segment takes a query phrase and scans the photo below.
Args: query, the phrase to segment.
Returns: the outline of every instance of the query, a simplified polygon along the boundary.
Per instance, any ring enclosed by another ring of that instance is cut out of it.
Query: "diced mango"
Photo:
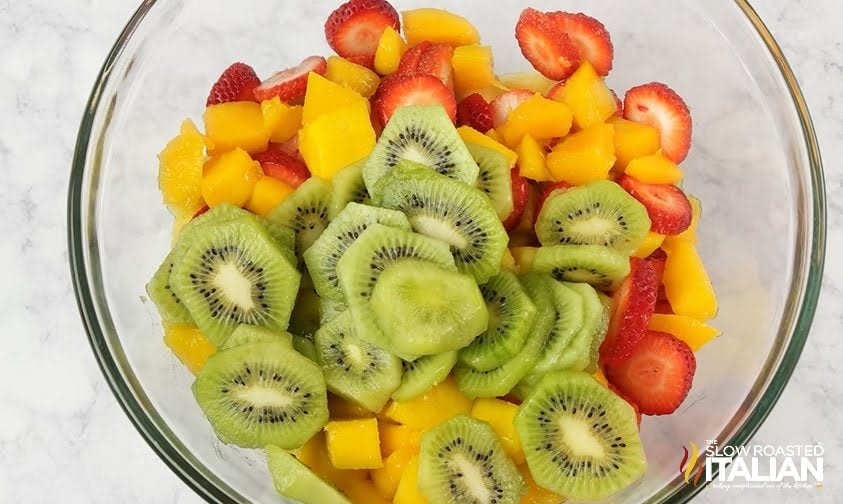
[[[374,72],[368,68],[354,63],[338,56],[332,56],[327,59],[327,68],[325,74],[325,78],[335,83],[339,84],[352,90],[366,98],[371,97],[377,89],[380,82],[380,77]]]
[[[682,179],[683,174],[679,166],[662,154],[660,151],[654,154],[634,159],[630,161],[626,168],[625,173],[641,182],[648,184],[676,184]]]
[[[253,102],[230,102],[209,106],[204,114],[205,133],[214,145],[211,154],[217,155],[237,148],[241,148],[250,154],[255,154],[266,150],[269,141],[270,133],[264,124],[264,118],[261,105]]]
[[[666,296],[675,314],[692,317],[703,322],[708,321],[717,314],[717,300],[711,283],[702,261],[697,252],[694,244],[685,240],[666,240],[662,247],[667,255],[663,279]]]
[[[697,244],[697,232],[702,210],[700,200],[690,195],[688,198],[692,208],[692,222],[688,229],[687,229],[678,235],[666,237],[665,242],[669,245],[676,242],[683,241],[693,244]]]
[[[570,109],[564,104],[536,94],[516,107],[509,115],[505,123],[496,128],[503,138],[506,145],[511,148],[517,147],[526,134],[538,140],[564,137],[570,132],[572,124],[572,114]]]
[[[411,426],[396,424],[388,422],[379,422],[380,442],[381,449],[383,456],[388,456],[398,450],[409,450],[418,452],[420,444],[421,431]]]
[[[331,81],[312,71],[308,76],[307,90],[305,96],[302,121],[304,125],[308,125],[326,113],[334,112],[350,105],[365,103],[367,107],[369,102],[354,90]]]
[[[468,45],[457,47],[454,51],[452,58],[455,90],[456,95],[461,98],[470,93],[493,85],[495,81],[493,56],[490,46]]]
[[[384,460],[384,468],[375,469],[371,471],[371,477],[374,484],[382,497],[391,500],[394,496],[405,469],[413,458],[418,454],[418,450],[407,449],[405,448],[394,452]]]
[[[384,76],[394,73],[397,69],[400,61],[407,49],[407,44],[397,31],[391,26],[387,26],[379,40],[375,55],[374,66],[377,73]]]
[[[198,374],[204,366],[208,358],[216,352],[216,347],[194,326],[177,324],[165,326],[164,331],[164,342],[184,365],[194,374]]]
[[[449,378],[437,385],[421,396],[405,402],[391,402],[386,411],[387,417],[399,423],[413,427],[423,431],[433,427],[454,416],[461,414],[468,414],[471,409],[473,402],[462,394],[453,378]]]
[[[203,166],[205,161],[205,151],[208,141],[199,131],[191,120],[186,120],[182,123],[179,135],[171,140],[159,155],[159,186],[165,203],[176,217],[191,217],[204,205],[200,186]]]
[[[509,89],[525,89],[533,91],[540,94],[544,95],[558,82],[549,79],[540,73],[535,71],[527,71],[523,72],[505,74],[498,77],[498,81]]]
[[[526,493],[521,497],[520,504],[559,504],[565,501],[563,497],[548,490],[538,485],[534,480],[526,464],[523,464],[518,467],[526,484]]]
[[[500,399],[488,398],[476,399],[471,411],[471,416],[489,423],[499,438],[505,451],[515,464],[519,465],[525,463],[525,456],[517,433],[515,429],[514,420],[519,408],[514,404]]]
[[[406,466],[400,480],[393,500],[393,504],[429,504],[429,502],[421,493],[418,487],[418,477],[419,465],[418,456],[415,456]]]
[[[614,129],[611,124],[599,123],[569,136],[556,145],[553,150],[547,157],[548,170],[556,181],[563,181],[576,185],[580,185],[596,180],[607,179],[610,171],[615,162]]]
[[[480,41],[479,32],[469,21],[462,17],[442,9],[428,8],[422,8],[402,12],[402,26],[407,42],[411,47],[425,41],[449,44],[455,47],[476,44]]]
[[[525,135],[516,150],[518,156],[519,172],[521,176],[536,181],[549,181],[553,179],[547,169],[546,159],[546,155],[544,147],[530,135]]]
[[[246,204],[246,209],[260,216],[266,216],[278,205],[294,192],[295,188],[273,177],[265,176],[259,179],[254,186],[252,194],[249,200]]]
[[[501,135],[495,130],[494,129],[490,129],[485,135],[489,138],[502,145],[503,145],[503,139]]]
[[[333,466],[339,469],[371,469],[383,467],[383,462],[381,454],[377,418],[331,421],[325,427],[326,441],[329,457]]]
[[[376,136],[372,127],[368,107],[368,101],[363,101],[326,113],[303,128],[299,134],[299,150],[308,168],[313,175],[329,181],[341,169],[370,155],[376,143]]]
[[[457,130],[464,143],[476,145],[494,150],[504,155],[512,168],[516,164],[518,157],[516,153],[489,135],[486,135],[468,126],[460,126]]]
[[[643,259],[649,256],[657,249],[661,246],[665,239],[665,235],[660,234],[650,231],[647,235],[644,241],[637,251],[633,255],[634,257]]]
[[[277,97],[261,102],[261,109],[264,120],[264,124],[270,135],[270,141],[276,143],[283,143],[288,141],[295,136],[302,126],[302,121],[303,107],[299,105],[289,105],[283,102]]]
[[[244,149],[236,148],[212,159],[205,164],[201,185],[202,195],[207,205],[212,208],[226,202],[240,208],[248,202],[259,179],[263,178],[263,172],[259,163],[253,160]]]
[[[328,394],[328,406],[331,419],[351,419],[370,418],[374,415],[371,411],[341,397],[333,394]]]
[[[560,94],[563,102],[569,107],[573,114],[574,124],[580,129],[585,129],[595,124],[602,123],[618,111],[614,95],[594,69],[591,64],[586,61],[578,69],[565,83]]]
[[[616,161],[615,168],[622,173],[633,159],[651,155],[657,152],[660,147],[660,138],[658,130],[648,125],[637,123],[618,117],[613,117],[606,121],[615,127],[615,134],[614,138]]]
[[[329,482],[338,487],[346,486],[355,481],[368,479],[368,470],[345,470],[334,467],[330,460],[326,445],[326,437],[324,432],[320,432],[310,439],[300,448],[291,452],[296,456],[298,460],[307,466],[318,475]]]
[[[593,378],[599,383],[604,386],[608,388],[609,384],[607,379],[603,373],[601,369],[598,368],[593,375]]]
[[[372,480],[366,479],[357,479],[355,480],[345,481],[338,485],[338,487],[346,497],[350,500],[352,504],[389,504],[390,501],[382,496]]]
[[[693,351],[697,351],[707,343],[721,334],[719,330],[691,317],[672,314],[661,314],[657,313],[652,316],[649,326],[649,329],[671,334],[687,343]]]

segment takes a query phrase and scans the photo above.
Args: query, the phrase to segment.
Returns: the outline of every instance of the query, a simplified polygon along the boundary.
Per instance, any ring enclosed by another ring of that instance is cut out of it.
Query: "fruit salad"
[[[225,443],[265,452],[271,477],[281,497],[308,503],[550,503],[607,498],[635,483],[648,469],[638,427],[648,416],[673,414],[690,393],[697,364],[694,352],[720,334],[709,324],[718,305],[696,245],[702,203],[682,190],[682,164],[691,149],[692,121],[688,106],[674,89],[654,81],[618,94],[606,84],[615,56],[607,27],[586,14],[523,9],[512,34],[524,57],[520,73],[500,75],[493,64],[493,52],[468,19],[439,8],[398,11],[384,0],[350,0],[325,17],[325,37],[334,54],[312,55],[261,80],[253,68],[238,61],[225,70],[209,91],[201,128],[188,119],[160,154],[159,187],[176,223],[174,245],[146,288],[163,321],[165,343],[195,377],[192,394],[217,436]]]

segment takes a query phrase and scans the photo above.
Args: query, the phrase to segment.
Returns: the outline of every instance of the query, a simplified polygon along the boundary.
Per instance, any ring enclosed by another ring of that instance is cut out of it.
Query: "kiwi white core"
[[[469,244],[465,237],[449,224],[437,218],[425,215],[419,215],[411,218],[411,223],[414,229],[421,234],[437,239],[460,249],[466,248]]]
[[[589,425],[585,422],[579,419],[568,417],[562,417],[558,420],[563,443],[578,457],[590,457],[598,459],[604,458],[606,454],[604,447],[600,442],[593,434]]]
[[[218,288],[225,293],[227,299],[245,311],[250,310],[254,308],[254,301],[252,297],[252,284],[249,279],[245,277],[235,265],[230,263],[226,263],[221,265],[216,276],[213,280],[213,284]]]
[[[428,153],[425,150],[421,149],[415,144],[410,143],[407,146],[405,151],[401,153],[401,158],[424,165],[428,166],[432,163]]]
[[[475,498],[476,502],[490,502],[491,496],[487,487],[484,481],[483,475],[479,469],[469,461],[466,457],[461,454],[456,454],[453,459],[454,464],[462,475],[468,490]]]
[[[579,221],[573,221],[568,225],[570,233],[584,236],[593,235],[597,236],[598,235],[609,236],[616,232],[616,224],[602,216],[597,215],[587,219]]]
[[[287,407],[293,404],[293,399],[277,390],[271,388],[259,386],[252,386],[238,391],[236,395],[240,399],[252,405],[256,408],[271,406],[276,407]]]

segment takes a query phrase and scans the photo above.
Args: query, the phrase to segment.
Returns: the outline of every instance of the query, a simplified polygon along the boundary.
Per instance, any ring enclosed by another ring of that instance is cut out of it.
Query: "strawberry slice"
[[[227,68],[212,87],[206,102],[206,106],[237,101],[255,101],[254,90],[260,84],[260,80],[251,66],[239,62],[233,64]]]
[[[513,198],[513,211],[503,223],[504,228],[509,232],[518,226],[525,211],[528,199],[529,181],[524,177],[520,176],[520,172],[517,166],[511,170],[511,182]]]
[[[492,129],[493,125],[493,121],[492,116],[493,112],[492,108],[479,93],[473,93],[465,98],[458,104],[457,111],[457,126],[468,126],[480,132],[485,133]]]
[[[665,184],[646,184],[624,174],[616,182],[645,207],[652,223],[650,229],[654,232],[666,235],[676,235],[686,230],[691,225],[692,217],[692,208],[689,200],[682,190],[673,185]]]
[[[374,58],[380,37],[389,25],[398,32],[400,27],[398,14],[392,5],[383,0],[350,0],[333,11],[325,23],[325,34],[330,47],[343,57],[370,68],[374,67]]]
[[[298,146],[298,133],[290,139],[285,142],[281,143],[277,143],[269,142],[268,150],[276,151],[280,151],[292,156],[300,160],[304,160],[303,159],[300,152]]]
[[[659,286],[652,263],[644,259],[630,258],[631,272],[613,297],[612,314],[606,336],[600,348],[600,362],[605,363],[617,363],[627,358],[633,349],[645,334],[654,310]]]
[[[610,89],[611,92],[614,98],[616,105],[616,110],[615,114],[619,116],[623,116],[624,112],[624,105],[622,101],[620,99],[615,91]]]
[[[667,333],[648,331],[626,359],[621,363],[604,366],[604,373],[609,382],[638,406],[641,413],[648,415],[665,415],[673,413],[684,401],[692,385],[696,367],[696,361],[692,350],[686,343]]]
[[[555,12],[549,14],[556,26],[567,36],[577,49],[580,61],[588,61],[600,76],[607,76],[612,69],[614,52],[610,36],[604,25],[594,18],[581,13]]]
[[[419,44],[408,49],[401,58],[398,66],[394,75],[414,75],[418,74],[422,55],[434,44],[428,41],[424,41]]]
[[[543,13],[531,8],[526,8],[522,13],[516,25],[516,38],[522,53],[535,69],[552,80],[564,80],[574,72],[579,66],[581,61],[578,47],[574,43],[549,14]]]
[[[311,176],[310,172],[304,162],[291,155],[279,150],[270,150],[254,155],[253,159],[259,163],[265,175],[275,178],[285,183],[294,188],[298,187]]]
[[[679,165],[687,156],[691,147],[692,127],[692,120],[688,106],[678,94],[663,83],[650,83],[630,89],[626,94],[624,101],[623,113],[625,118],[632,121],[649,125],[657,129],[660,133],[661,147],[664,155]]]
[[[452,61],[454,50],[452,46],[448,44],[433,44],[422,52],[418,65],[418,72],[422,74],[432,75],[438,78],[450,89],[454,90],[454,81]]]
[[[672,308],[670,302],[665,299],[659,299],[656,304],[655,308],[654,313],[659,314],[669,314],[671,315],[675,313]]]
[[[490,104],[493,111],[492,117],[494,126],[496,127],[504,123],[508,117],[510,113],[522,103],[536,94],[532,91],[524,89],[518,89],[506,92],[494,98]]]
[[[271,99],[277,96],[281,101],[289,103],[303,99],[306,91],[308,75],[311,71],[320,74],[324,74],[327,68],[326,59],[320,56],[311,56],[302,61],[298,66],[279,71],[261,83],[254,91],[255,98],[259,101]]]
[[[667,255],[660,247],[650,254],[646,259],[653,267],[654,271],[656,275],[657,283],[661,286],[663,279],[664,271],[667,259]]]
[[[452,121],[456,122],[456,101],[453,92],[446,87],[438,78],[429,75],[397,76],[381,84],[373,104],[373,112],[382,125],[386,125],[396,109],[403,106],[412,105],[442,105]]]

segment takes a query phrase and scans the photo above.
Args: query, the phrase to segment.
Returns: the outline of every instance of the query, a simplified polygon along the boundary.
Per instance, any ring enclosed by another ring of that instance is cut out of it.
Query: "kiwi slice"
[[[506,271],[503,271],[480,287],[489,315],[488,329],[474,340],[470,345],[460,351],[460,362],[479,371],[486,371],[496,368],[512,358],[523,348],[526,339],[533,326],[536,313],[536,307],[513,273]]]
[[[200,228],[190,233],[190,240],[183,254],[173,266],[170,283],[175,293],[190,313],[199,329],[216,345],[220,346],[239,324],[251,324],[278,331],[286,330],[298,290],[301,276],[263,226],[251,219],[236,219]]]
[[[352,504],[346,497],[330,484],[323,480],[288,452],[276,446],[270,445],[265,448],[269,470],[276,491],[282,496],[306,504]]]
[[[238,346],[253,343],[264,343],[273,342],[281,344],[292,350],[293,348],[293,335],[286,331],[275,331],[257,326],[245,324],[241,324],[234,331],[224,342],[220,349],[224,350]]]
[[[331,202],[331,185],[318,177],[310,177],[268,215],[270,221],[292,229],[296,236],[296,252],[299,257],[314,243],[328,225],[328,208]]]
[[[363,178],[370,194],[374,196],[377,191],[375,187],[376,182],[395,167],[402,159],[412,161],[430,168],[443,175],[467,184],[473,184],[479,174],[479,169],[442,106],[434,105],[431,106],[407,106],[398,108],[384,129],[372,153],[363,169]]]
[[[306,337],[311,338],[321,325],[320,308],[320,299],[312,286],[308,285],[303,285],[300,289],[291,315],[288,330],[292,333]]]
[[[202,227],[230,220],[245,218],[250,218],[266,228],[270,235],[282,249],[290,260],[292,264],[295,264],[295,232],[289,228],[272,222],[267,219],[249,212],[241,208],[227,203],[223,203],[196,218],[184,227],[180,236],[184,237],[186,235],[185,231],[193,227]]]
[[[489,198],[496,213],[501,221],[506,220],[513,211],[513,202],[511,176],[511,167],[506,157],[502,154],[492,149],[469,143],[466,146],[479,167],[479,175],[474,185]]]
[[[517,504],[525,492],[525,484],[516,466],[506,453],[494,431],[488,423],[463,415],[459,415],[424,433],[421,438],[419,462],[418,488],[430,503],[452,503]]]
[[[651,222],[644,206],[617,184],[611,181],[601,180],[564,191],[556,191],[545,201],[539,214],[535,226],[536,233],[542,245],[590,244],[610,247],[630,256],[643,243],[650,228]]]
[[[288,449],[299,447],[322,428],[328,421],[327,395],[325,382],[319,367],[282,344],[273,342],[245,344],[220,351],[209,358],[193,385],[193,392],[200,407],[208,418],[218,436],[223,442],[247,448],[255,448],[273,444]]]
[[[616,250],[598,245],[559,245],[542,247],[537,250],[533,261],[532,270],[537,272],[550,274],[555,280],[579,283],[587,283],[601,290],[612,289],[620,284],[630,271],[630,265],[629,258]]]
[[[187,309],[175,293],[170,284],[170,278],[174,263],[183,252],[184,248],[177,247],[170,252],[151,279],[146,288],[148,295],[157,308],[162,320],[166,323],[173,324],[194,324],[193,319]]]
[[[345,312],[320,328],[314,338],[318,358],[329,390],[334,393],[375,413],[379,412],[389,399],[394,390],[400,385],[402,370],[401,361],[384,350],[368,342],[357,336],[350,312]]]
[[[459,271],[473,275],[481,285],[499,272],[508,237],[489,200],[478,190],[463,183],[455,181],[424,168],[407,164],[400,164],[378,182],[378,189],[374,201],[380,206],[400,210],[406,214],[414,230],[419,233],[443,241],[449,245]]]
[[[592,349],[594,346],[593,342],[595,338],[601,331],[601,325],[607,314],[596,290],[591,285],[580,283],[564,283],[566,287],[578,294],[582,300],[583,311],[582,324],[579,330],[564,349],[560,353],[556,360],[555,368],[561,370],[583,371],[590,367]],[[602,335],[600,339],[602,344]]]
[[[563,369],[560,362],[562,352],[571,342],[583,325],[584,310],[582,297],[577,293],[559,282],[553,281],[550,285],[555,311],[554,321],[550,332],[547,337],[541,354],[532,372],[542,373],[551,370]]]
[[[344,302],[335,301],[325,298],[320,298],[320,324],[325,324],[348,309],[348,308]]]
[[[350,203],[327,227],[322,234],[304,254],[304,259],[316,290],[322,298],[337,301],[343,301],[344,297],[337,278],[336,265],[349,246],[373,223],[377,223],[405,230],[412,231],[407,219],[401,212],[353,203]]]
[[[596,500],[606,498],[627,487],[640,478],[646,470],[647,464],[639,434],[635,411],[628,403],[585,373],[563,371],[546,374],[521,406],[515,420],[515,425],[525,453],[530,472],[537,484],[573,500]]]
[[[612,311],[612,306],[613,302],[612,298],[598,291],[598,297],[602,307],[601,317],[594,335],[593,335],[589,352],[588,362],[584,370],[590,373],[596,372],[598,368],[599,356],[599,350],[606,336]]]
[[[424,394],[436,385],[444,381],[457,362],[458,354],[456,350],[422,357],[412,362],[402,362],[403,375],[400,386],[393,392],[392,397],[395,401],[408,401]]]
[[[367,157],[344,168],[334,175],[331,182],[333,188],[331,202],[329,208],[329,217],[332,221],[349,203],[367,204],[371,203],[370,196],[363,180],[363,168],[367,161]]]
[[[302,356],[315,363],[319,364],[319,359],[315,344],[312,338],[304,336],[293,335],[292,341],[293,349]]]

